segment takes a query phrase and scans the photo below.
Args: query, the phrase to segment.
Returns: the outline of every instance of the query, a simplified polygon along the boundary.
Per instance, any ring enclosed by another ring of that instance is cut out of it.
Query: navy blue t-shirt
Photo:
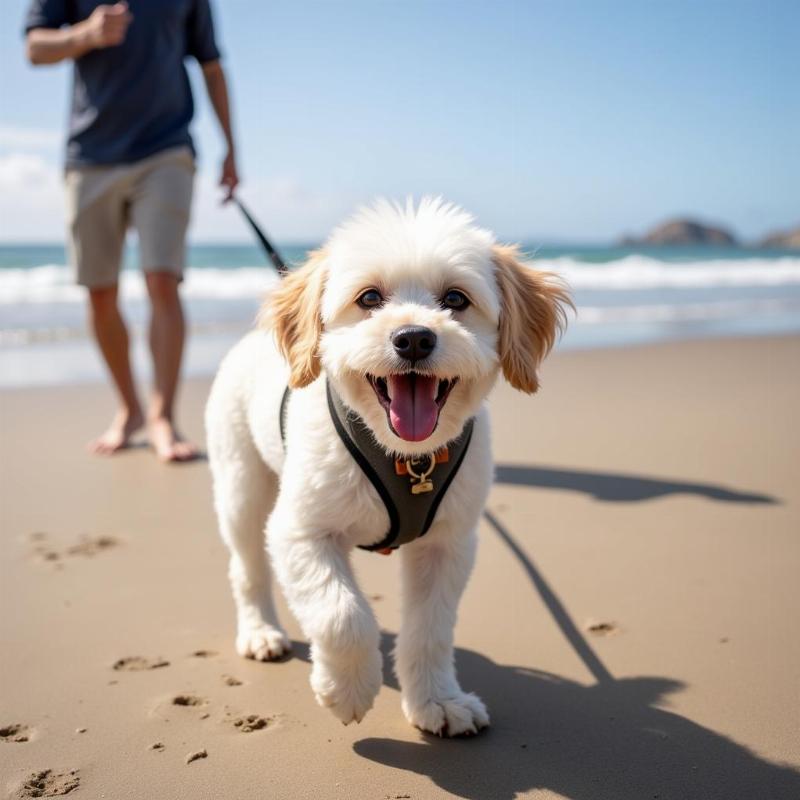
[[[98,165],[131,163],[171,147],[186,145],[193,148],[188,126],[195,110],[184,59],[190,55],[202,64],[219,58],[208,0],[127,0],[133,18],[123,43],[118,46],[90,51],[74,62],[72,103],[66,159],[68,166]],[[95,0],[32,0],[25,25],[26,32],[36,28],[58,28],[86,19],[100,3]]]

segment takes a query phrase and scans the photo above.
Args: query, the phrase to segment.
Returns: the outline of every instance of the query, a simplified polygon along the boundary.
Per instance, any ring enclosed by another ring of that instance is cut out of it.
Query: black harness
[[[335,428],[344,445],[378,493],[385,506],[390,522],[389,530],[381,541],[373,545],[359,545],[364,550],[389,552],[424,535],[432,525],[439,506],[464,459],[472,436],[474,420],[470,419],[458,437],[442,450],[406,461],[390,459],[376,442],[371,432],[360,418],[345,406],[328,382],[326,388],[329,411]],[[260,227],[238,198],[234,197],[235,201],[280,276],[287,274],[287,267]],[[290,390],[287,386],[281,401],[279,421],[281,438],[285,446],[285,419]]]
[[[376,441],[371,431],[357,414],[346,407],[329,382],[326,382],[327,402],[332,422],[341,440],[366,477],[374,487],[385,506],[390,522],[389,529],[384,538],[374,545],[358,545],[363,549],[371,551],[391,551],[424,535],[431,527],[440,504],[463,462],[470,443],[475,419],[468,420],[461,434],[443,450],[406,460],[391,459]],[[290,390],[287,386],[282,399],[280,410],[280,434],[285,447],[285,419]]]

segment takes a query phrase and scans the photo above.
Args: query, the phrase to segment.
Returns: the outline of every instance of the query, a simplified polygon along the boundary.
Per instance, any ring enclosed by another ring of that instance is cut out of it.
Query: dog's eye
[[[383,302],[383,298],[379,291],[375,289],[368,289],[359,296],[356,301],[359,306],[365,309],[372,309],[380,306]]]
[[[470,302],[466,295],[462,292],[457,290],[450,290],[441,298],[441,305],[445,308],[456,310],[465,310],[470,304]]]

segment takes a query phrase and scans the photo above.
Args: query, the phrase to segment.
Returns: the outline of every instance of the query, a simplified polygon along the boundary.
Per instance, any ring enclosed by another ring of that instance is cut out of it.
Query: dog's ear
[[[547,354],[566,325],[566,307],[574,307],[567,291],[552,274],[539,271],[522,264],[516,247],[495,245],[492,251],[501,304],[499,324],[498,353],[504,377],[514,388],[532,394],[539,388],[537,370],[542,360]]]
[[[321,302],[326,273],[326,253],[320,250],[311,253],[306,263],[284,277],[268,299],[259,317],[259,326],[272,328],[278,347],[290,366],[289,387],[301,388],[311,383],[319,376],[321,369],[319,346],[322,331]]]

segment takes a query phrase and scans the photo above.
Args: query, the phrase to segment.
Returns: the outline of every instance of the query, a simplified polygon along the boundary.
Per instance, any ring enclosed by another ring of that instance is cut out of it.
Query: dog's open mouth
[[[369,375],[367,377],[379,401],[386,412],[390,427],[397,436],[407,441],[417,442],[427,439],[434,431],[437,425],[440,413],[459,378],[443,379],[414,372],[410,372],[380,377]]]

